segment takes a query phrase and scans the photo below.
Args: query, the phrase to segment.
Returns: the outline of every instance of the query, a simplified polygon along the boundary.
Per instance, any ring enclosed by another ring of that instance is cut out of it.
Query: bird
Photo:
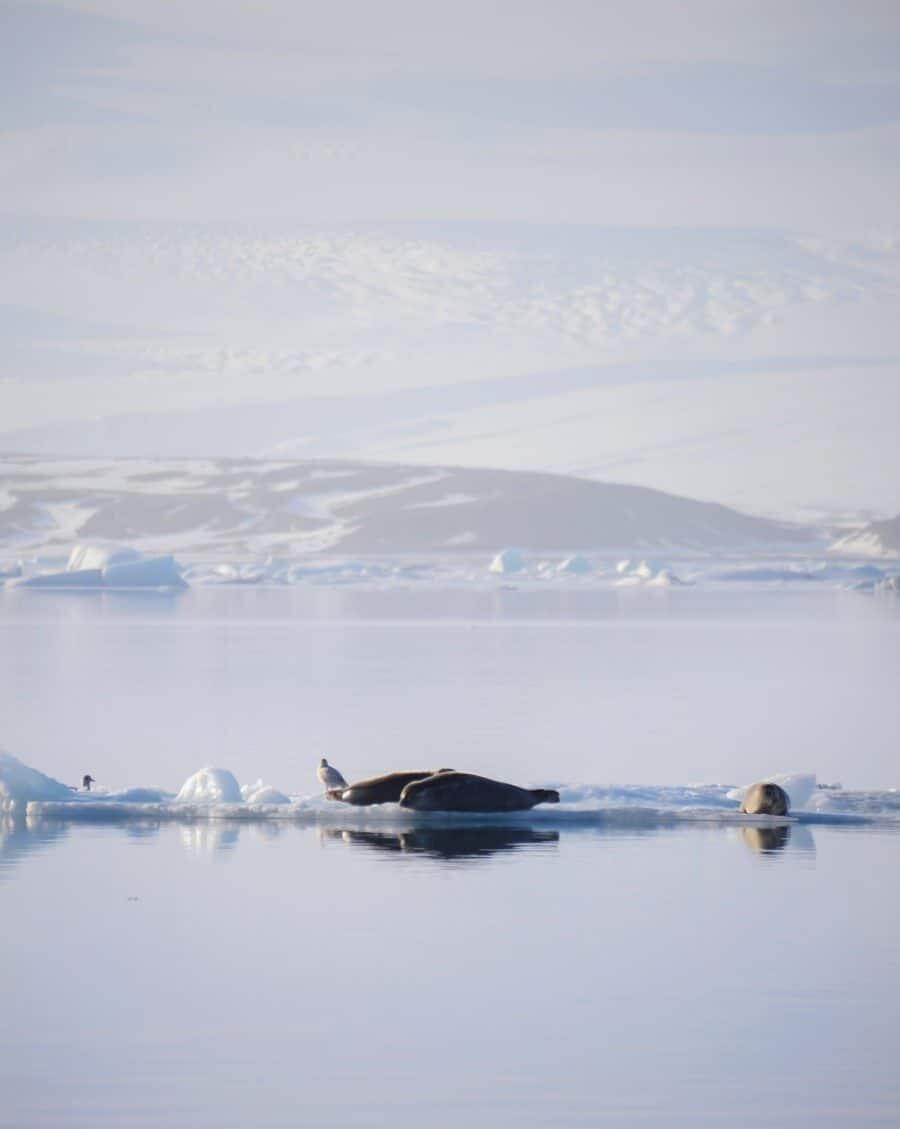
[[[339,771],[328,763],[327,759],[322,758],[319,766],[317,775],[319,780],[324,786],[327,791],[334,790],[343,789],[348,786],[346,780]]]

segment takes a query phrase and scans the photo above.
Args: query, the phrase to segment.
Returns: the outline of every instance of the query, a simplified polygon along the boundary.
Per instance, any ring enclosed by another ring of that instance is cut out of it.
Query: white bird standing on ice
[[[327,791],[348,788],[347,782],[339,771],[328,763],[327,759],[322,758],[318,770],[318,778]]]

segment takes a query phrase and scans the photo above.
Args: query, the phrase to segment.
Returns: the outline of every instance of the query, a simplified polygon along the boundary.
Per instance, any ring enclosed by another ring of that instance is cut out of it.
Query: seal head
[[[753,785],[748,789],[741,803],[740,812],[748,814],[760,814],[781,816],[789,814],[789,797],[785,790],[775,783],[769,782],[761,782]]]

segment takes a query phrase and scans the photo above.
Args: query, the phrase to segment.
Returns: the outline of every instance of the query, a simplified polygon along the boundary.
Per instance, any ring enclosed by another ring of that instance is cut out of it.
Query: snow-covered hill
[[[844,536],[831,547],[831,552],[859,556],[900,556],[900,515],[888,520],[873,522]]]
[[[879,520],[900,509],[900,456],[893,423],[900,409],[896,312],[900,283],[900,243],[891,235],[849,241],[769,230],[434,223],[353,227],[105,225],[0,224],[0,450],[52,455],[336,459],[538,471],[620,481],[725,504],[764,516],[809,521]]]
[[[327,461],[41,458],[32,455],[0,458],[0,553],[63,553],[77,540],[125,541],[146,550],[247,558],[335,551],[357,553],[488,551],[510,544],[536,550],[782,549],[814,545],[817,537],[811,529],[747,516],[724,506],[696,501],[645,488],[547,474]]]

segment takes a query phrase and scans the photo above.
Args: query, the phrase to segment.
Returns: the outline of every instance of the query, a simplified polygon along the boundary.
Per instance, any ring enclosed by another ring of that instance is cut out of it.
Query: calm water
[[[311,828],[161,827],[23,829],[7,838],[0,877],[3,935],[0,1126],[264,1126],[581,1125],[895,1126],[900,1118],[900,964],[896,896],[900,834],[869,829],[795,828],[786,841],[732,829],[687,827],[636,835],[498,828],[328,833]]]
[[[0,845],[0,1127],[482,1126],[900,1126],[900,908],[900,833],[888,827],[795,826],[779,832],[695,825],[631,832],[539,825],[372,830],[363,814],[351,830],[266,825],[1,825]],[[240,778],[310,792],[316,759],[324,753],[352,777],[392,767],[447,762],[523,781],[672,782],[750,779],[775,770],[809,770],[854,787],[897,784],[900,625],[895,604],[839,593],[721,596],[692,592],[627,601],[610,594],[442,593],[325,593],[201,592],[174,599],[30,597],[0,600],[0,704],[6,749],[64,780],[90,770],[104,785],[157,782],[173,788],[203,763],[231,767]]]

